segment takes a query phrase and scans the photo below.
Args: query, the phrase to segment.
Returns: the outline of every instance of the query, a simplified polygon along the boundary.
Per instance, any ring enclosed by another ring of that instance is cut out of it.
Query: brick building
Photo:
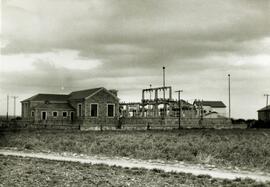
[[[117,125],[119,114],[119,99],[117,96],[117,90],[108,90],[102,87],[100,88],[95,88],[86,90],[76,91],[71,93],[67,95],[51,94],[38,94],[25,100],[21,101],[22,105],[22,118],[24,119],[38,121],[59,121],[76,122],[80,121],[81,124],[86,127],[97,127],[103,124],[111,124],[112,126]]]

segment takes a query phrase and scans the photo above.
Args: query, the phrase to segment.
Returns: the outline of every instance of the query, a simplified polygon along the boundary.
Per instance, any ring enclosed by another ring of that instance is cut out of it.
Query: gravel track
[[[151,160],[149,161],[134,159],[115,157],[89,156],[80,154],[72,153],[51,153],[33,152],[23,151],[4,149],[0,149],[0,154],[7,156],[14,156],[34,158],[44,159],[51,160],[59,161],[76,162],[87,164],[103,164],[111,166],[118,166],[132,168],[158,169],[168,172],[175,172],[190,173],[197,176],[200,175],[208,175],[214,178],[227,179],[232,180],[238,178],[249,178],[259,182],[263,182],[270,181],[270,175],[269,173],[234,170],[225,170],[219,169],[212,167],[208,167],[201,165],[196,165],[188,164],[181,162],[170,163],[163,161]]]

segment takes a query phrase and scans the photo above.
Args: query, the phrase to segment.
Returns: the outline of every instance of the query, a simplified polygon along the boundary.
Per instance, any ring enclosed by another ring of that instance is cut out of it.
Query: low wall
[[[113,118],[86,118],[77,120],[73,122],[69,121],[60,120],[40,121],[22,120],[16,121],[2,127],[7,128],[20,128],[43,129],[69,129],[92,130],[114,130],[118,129],[129,130],[141,130],[160,129],[164,130],[169,129],[179,129],[179,119],[176,117],[168,117],[164,118],[156,117],[131,117],[129,118],[119,118],[121,119]],[[247,128],[246,124],[241,126],[232,124],[230,119],[222,118],[208,118],[204,119],[196,118],[181,118],[181,128],[191,129],[194,128],[207,128],[222,129],[243,128]]]
[[[81,126],[81,130],[114,130],[118,128],[119,128],[119,119],[117,118],[111,118],[105,117],[107,118],[96,118],[89,117],[82,119],[80,122]]]
[[[80,123],[71,123],[71,121],[69,120],[46,120],[42,121],[26,120],[14,120],[10,121],[1,121],[0,124],[0,130],[11,130],[15,129],[19,130],[28,129],[60,129],[58,130],[64,129],[62,130],[69,129],[75,130],[75,129],[79,130],[80,128]]]
[[[130,118],[122,118],[120,119],[121,123],[121,129],[135,129],[139,130],[148,129],[178,129],[179,127],[179,119],[177,118],[172,117],[168,118],[147,118],[137,117],[134,117]],[[222,118],[210,119],[190,118],[182,118],[181,121],[181,128],[212,128],[219,129],[230,128],[234,128],[234,127],[229,119]]]

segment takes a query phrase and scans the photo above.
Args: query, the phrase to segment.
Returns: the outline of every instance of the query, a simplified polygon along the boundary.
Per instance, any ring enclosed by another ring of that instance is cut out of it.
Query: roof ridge
[[[70,95],[72,93],[78,92],[87,91],[91,90],[105,88],[103,87],[97,87],[95,88],[87,89],[74,91],[69,94]]]
[[[268,105],[258,110],[259,111],[269,110],[270,109],[270,105]]]
[[[201,102],[222,102],[224,101],[218,100],[204,100]]]
[[[104,87],[96,87],[98,88],[94,88],[82,90],[71,92],[69,95],[69,99],[83,99],[90,96],[91,95],[103,89],[106,90]]]
[[[60,94],[46,93],[38,93],[40,94],[36,94],[35,96],[40,95],[62,95],[60,96],[69,95],[67,94]]]
[[[69,96],[68,94],[48,94],[41,93],[37,94],[33,96],[22,101],[21,102],[31,101],[35,101],[36,99],[36,101],[41,100],[39,101],[46,100],[67,100]]]

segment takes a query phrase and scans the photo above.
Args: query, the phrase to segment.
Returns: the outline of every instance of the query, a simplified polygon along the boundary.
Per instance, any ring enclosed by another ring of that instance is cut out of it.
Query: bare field
[[[246,170],[256,170],[270,172],[270,130],[211,130],[201,130],[161,131],[123,131],[83,132],[43,132],[39,131],[27,132],[2,133],[0,139],[0,147],[16,147],[20,149],[25,149],[37,151],[69,152],[80,153],[90,155],[116,156],[143,159],[147,160],[152,159],[158,159],[172,161],[172,160],[183,161],[189,163],[213,165],[223,168],[240,168]]]
[[[149,170],[136,168],[132,169],[118,167],[112,166],[83,164],[68,162],[43,160],[41,159],[27,158],[8,156],[0,156],[0,186],[197,186],[207,186],[209,187],[214,186],[235,186],[239,187],[243,186],[260,186],[262,187],[270,185],[270,183],[259,183],[249,179],[224,180],[218,179],[214,179],[208,176],[200,175],[202,176],[195,176],[190,174],[178,173],[166,173],[157,169]]]

